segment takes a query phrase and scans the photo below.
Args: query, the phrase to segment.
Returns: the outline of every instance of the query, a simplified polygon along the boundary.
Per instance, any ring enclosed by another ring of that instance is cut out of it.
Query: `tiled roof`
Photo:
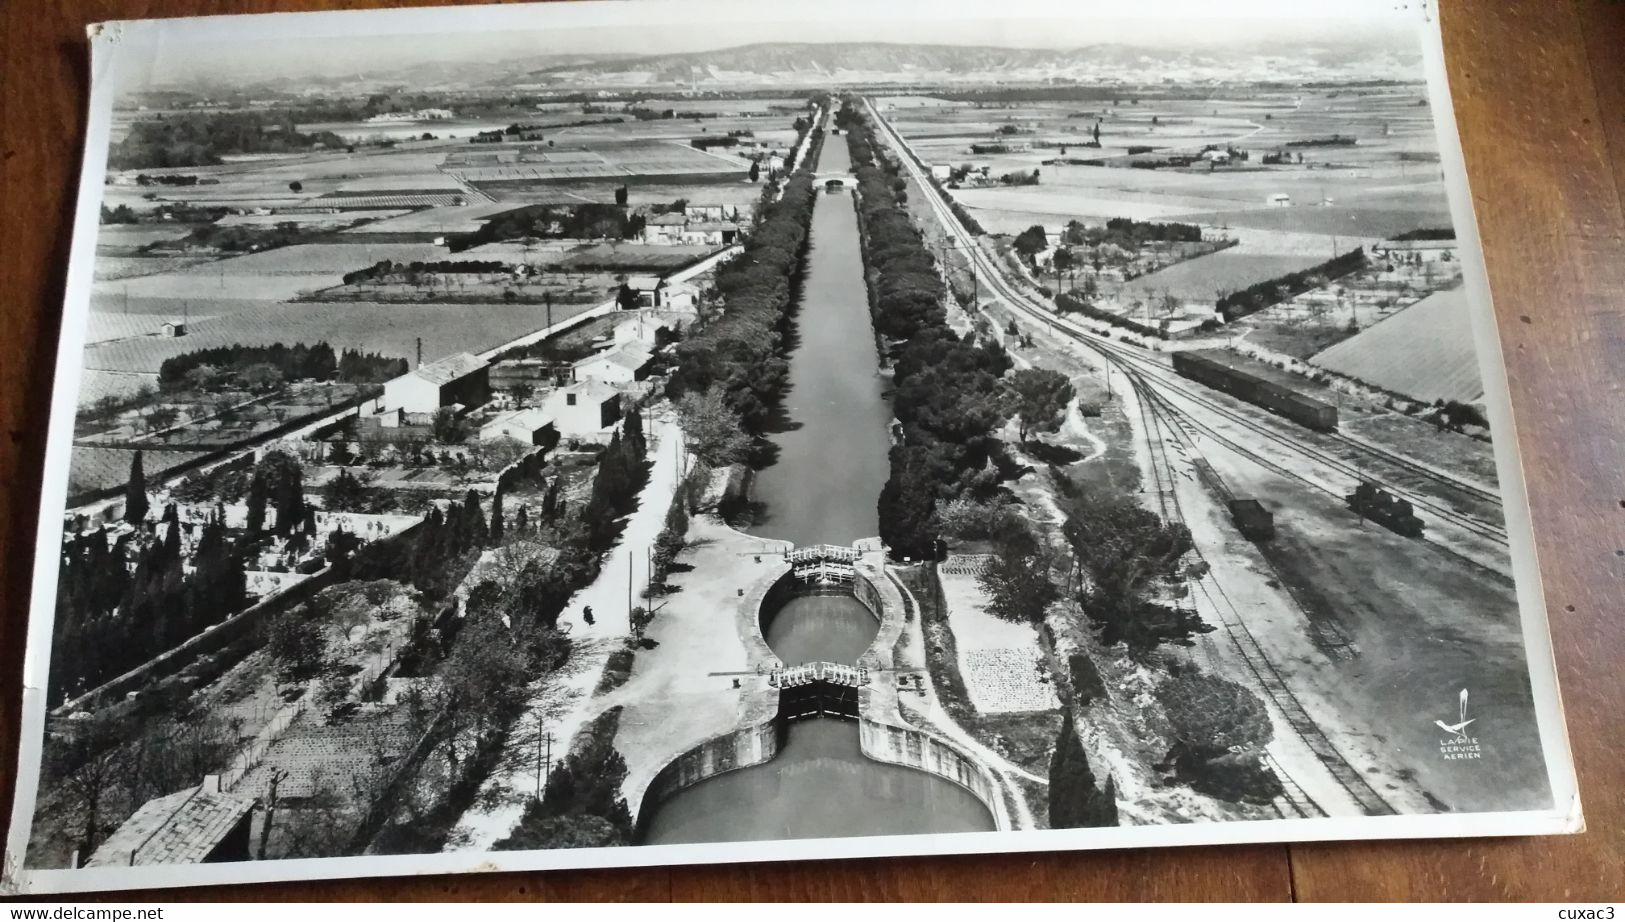
[[[589,357],[575,363],[578,368],[591,365],[601,361],[609,362],[634,371],[641,369],[651,361],[652,353],[641,343],[632,343],[614,350]]]
[[[648,216],[645,221],[645,226],[684,226],[687,222],[687,216],[683,214],[671,213]]]
[[[88,860],[87,866],[117,866],[201,863],[255,806],[255,799],[229,794],[204,792],[200,787],[157,798],[147,802],[103,843]]]
[[[498,417],[485,424],[481,429],[486,429],[502,425],[512,425],[521,427],[528,430],[538,430],[552,423],[552,415],[540,408],[524,408]]]
[[[619,396],[619,391],[612,385],[594,380],[590,380],[571,385],[555,392],[555,396],[570,393],[574,393],[590,401],[602,402]]]
[[[636,291],[653,291],[660,287],[663,281],[659,276],[647,275],[634,275],[627,278],[626,285]]]
[[[488,366],[488,362],[464,351],[421,366],[410,374],[440,385],[451,383]]]

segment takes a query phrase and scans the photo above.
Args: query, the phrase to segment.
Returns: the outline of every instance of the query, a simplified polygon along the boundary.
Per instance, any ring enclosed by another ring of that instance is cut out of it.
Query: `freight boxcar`
[[[1345,498],[1349,508],[1365,519],[1369,519],[1398,534],[1408,537],[1419,538],[1423,533],[1423,523],[1414,513],[1412,505],[1409,501],[1397,498],[1370,482],[1361,481],[1353,493],[1348,494]]]
[[[1180,351],[1173,354],[1173,368],[1180,375],[1264,408],[1278,415],[1315,430],[1332,432],[1338,428],[1338,414],[1335,406],[1307,396],[1287,386],[1196,351]]]
[[[1233,521],[1243,536],[1254,541],[1267,541],[1275,536],[1274,515],[1257,500],[1248,498],[1232,500],[1227,504]]]

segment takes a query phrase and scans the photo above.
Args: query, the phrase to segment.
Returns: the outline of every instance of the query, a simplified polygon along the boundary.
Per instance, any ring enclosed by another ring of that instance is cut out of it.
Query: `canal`
[[[776,461],[755,476],[751,496],[760,511],[751,532],[800,544],[845,543],[878,535],[877,499],[889,473],[889,410],[872,333],[864,282],[857,220],[850,193],[820,194],[815,208],[785,409],[789,424],[770,438],[777,450]],[[718,775],[677,793],[650,816],[642,841],[653,844],[983,831],[995,828],[989,810],[969,791],[934,775],[868,759],[861,753],[856,723],[831,717],[791,721],[777,756],[765,764]],[[847,593],[823,592],[792,596],[777,612],[764,612],[764,637],[786,664],[820,661],[855,663],[877,635],[878,625],[868,609]],[[828,136],[820,157],[820,172],[851,169],[844,136]]]

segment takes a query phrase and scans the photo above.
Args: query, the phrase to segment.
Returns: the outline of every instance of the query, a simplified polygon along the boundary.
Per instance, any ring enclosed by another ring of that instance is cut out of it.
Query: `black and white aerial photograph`
[[[1297,840],[1576,831],[1580,826],[1499,351],[1433,22],[1393,3],[1340,0],[1321,10],[1257,0],[1221,10],[1181,3],[764,3],[640,1],[106,23],[96,35],[90,122],[40,516],[21,777],[5,865],[10,884],[40,891],[451,871]]]

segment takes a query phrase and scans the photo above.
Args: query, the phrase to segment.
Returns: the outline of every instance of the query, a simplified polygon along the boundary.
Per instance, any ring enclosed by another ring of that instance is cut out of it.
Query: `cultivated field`
[[[1484,391],[1473,334],[1470,306],[1463,287],[1432,295],[1314,357],[1314,364],[1421,400],[1451,399],[1466,402],[1481,400]]]
[[[1320,259],[1308,256],[1247,254],[1226,250],[1181,263],[1126,283],[1124,287],[1126,291],[1138,290],[1160,295],[1165,293],[1184,300],[1212,302],[1222,293],[1239,291],[1252,285],[1315,265]]]
[[[262,303],[249,310],[195,322],[188,336],[178,338],[146,337],[87,347],[84,367],[126,372],[155,372],[163,359],[203,348],[241,343],[245,345],[326,341],[337,350],[349,348],[414,359],[417,339],[422,338],[424,362],[462,351],[479,352],[545,326],[546,316],[541,306],[498,303],[437,305],[354,302],[330,303]],[[585,304],[553,307],[555,323],[589,307]],[[128,390],[134,390],[142,379],[121,374],[118,380],[128,379]]]

